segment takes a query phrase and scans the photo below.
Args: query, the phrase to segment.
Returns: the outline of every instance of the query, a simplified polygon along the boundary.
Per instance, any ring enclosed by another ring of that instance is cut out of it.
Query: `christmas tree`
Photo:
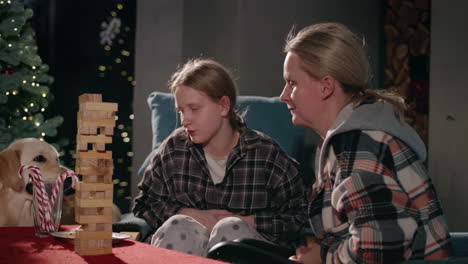
[[[0,149],[4,149],[15,139],[27,137],[39,138],[51,143],[60,151],[67,143],[65,139],[53,142],[51,138],[55,137],[57,133],[57,127],[61,125],[64,119],[60,116],[50,117],[45,110],[53,99],[53,95],[48,90],[54,79],[48,73],[49,67],[43,63],[37,52],[35,33],[28,21],[33,16],[33,11],[24,7],[23,3],[16,0],[0,0]]]

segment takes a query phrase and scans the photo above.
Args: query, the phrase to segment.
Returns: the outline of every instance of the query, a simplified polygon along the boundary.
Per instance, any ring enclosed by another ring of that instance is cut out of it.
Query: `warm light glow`
[[[106,67],[102,65],[101,65],[97,68],[101,71],[105,71],[106,69]]]
[[[27,120],[27,117],[25,116],[22,117],[23,120]]]
[[[35,85],[36,87],[36,82],[35,84],[34,82],[30,85],[34,87]]]
[[[130,56],[130,52],[125,50],[123,50],[122,49],[121,54],[125,56]]]
[[[136,85],[136,81],[132,81],[131,83],[134,87]]]
[[[124,127],[124,125],[122,124],[120,124],[116,127],[119,129],[123,129]]]
[[[12,94],[15,95],[18,93],[15,89],[13,92],[12,90]]]
[[[42,97],[46,97],[47,95],[48,94],[44,93],[43,92]]]
[[[11,21],[12,23],[16,21],[14,20],[13,18]]]
[[[134,156],[134,153],[132,152],[127,152],[127,156],[132,157]]]
[[[28,109],[26,108],[24,108],[24,112],[28,112]]]
[[[109,45],[105,45],[104,48],[106,51],[110,51],[111,49],[111,47]]]
[[[129,117],[132,121],[134,118],[134,114],[130,114],[132,115],[129,115]]]
[[[130,138],[127,137],[122,140],[126,143],[130,142]]]
[[[34,105],[34,103],[32,103],[31,102],[30,107],[33,107]]]
[[[41,125],[39,124],[41,123],[37,122],[35,123],[36,127],[39,127]]]
[[[12,46],[11,42],[9,45],[8,43],[8,47],[12,47]]]
[[[122,10],[123,9],[123,5],[120,3],[117,4],[117,9]]]
[[[113,17],[117,16],[117,13],[114,11],[112,11],[111,14]]]
[[[43,132],[41,134],[41,136],[45,137],[43,136],[47,135]]]
[[[115,184],[117,184],[121,181],[118,179],[114,179],[113,182]]]
[[[41,108],[41,112],[44,112],[45,110],[45,108]]]
[[[33,79],[36,79],[36,76],[32,76]]]
[[[127,186],[128,184],[128,182],[120,182],[120,186],[123,187]]]
[[[8,92],[4,93],[8,96],[10,93],[11,92]]]
[[[122,132],[121,135],[123,137],[127,137],[128,135],[128,133],[126,132]]]
[[[127,77],[127,79],[129,82],[133,81],[133,77],[132,76],[128,76],[130,77]]]
[[[14,28],[14,31],[18,31],[18,29],[16,28]]]
[[[117,63],[121,63],[121,59],[120,58],[116,58],[115,61]]]
[[[36,68],[36,66],[32,66],[32,69],[35,70]]]
[[[115,120],[118,120],[119,119],[117,115],[115,116]]]
[[[23,80],[23,84],[26,84],[28,82],[25,80]]]

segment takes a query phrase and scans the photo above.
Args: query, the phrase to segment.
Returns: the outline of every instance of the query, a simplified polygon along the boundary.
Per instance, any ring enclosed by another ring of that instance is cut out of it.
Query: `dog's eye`
[[[33,161],[37,162],[41,162],[41,163],[46,161],[46,159],[43,155],[39,155],[35,157]]]

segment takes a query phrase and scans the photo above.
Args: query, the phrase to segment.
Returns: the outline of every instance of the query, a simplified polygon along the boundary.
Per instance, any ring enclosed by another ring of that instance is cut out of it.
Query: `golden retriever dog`
[[[0,152],[0,226],[34,226],[32,207],[32,185],[26,175],[23,178],[19,173],[20,167],[24,165],[32,165],[40,168],[44,181],[55,183],[56,179],[64,172],[69,169],[60,165],[59,158],[59,154],[53,146],[45,142],[35,138],[25,138],[14,141],[7,149]],[[76,224],[74,217],[74,194],[64,197],[61,224]],[[113,217],[113,223],[119,221],[121,217],[120,209],[113,203],[112,213]],[[71,186],[71,182],[67,179],[64,183],[64,189],[66,190]]]
[[[56,149],[46,142],[33,138],[25,138],[14,141],[7,149],[0,152],[0,226],[33,226],[32,199],[32,185],[27,176],[23,177],[19,174],[19,170],[22,165],[32,165],[40,168],[44,181],[49,181],[53,182],[67,169],[59,165],[59,155]]]

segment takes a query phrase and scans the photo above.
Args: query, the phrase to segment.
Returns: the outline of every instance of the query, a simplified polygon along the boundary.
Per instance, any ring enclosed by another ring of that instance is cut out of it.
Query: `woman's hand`
[[[320,252],[320,245],[317,243],[312,241],[308,241],[308,243],[307,247],[305,246],[301,246],[300,248],[296,249],[296,255],[289,258],[290,260],[305,264],[321,264],[322,262]]]

